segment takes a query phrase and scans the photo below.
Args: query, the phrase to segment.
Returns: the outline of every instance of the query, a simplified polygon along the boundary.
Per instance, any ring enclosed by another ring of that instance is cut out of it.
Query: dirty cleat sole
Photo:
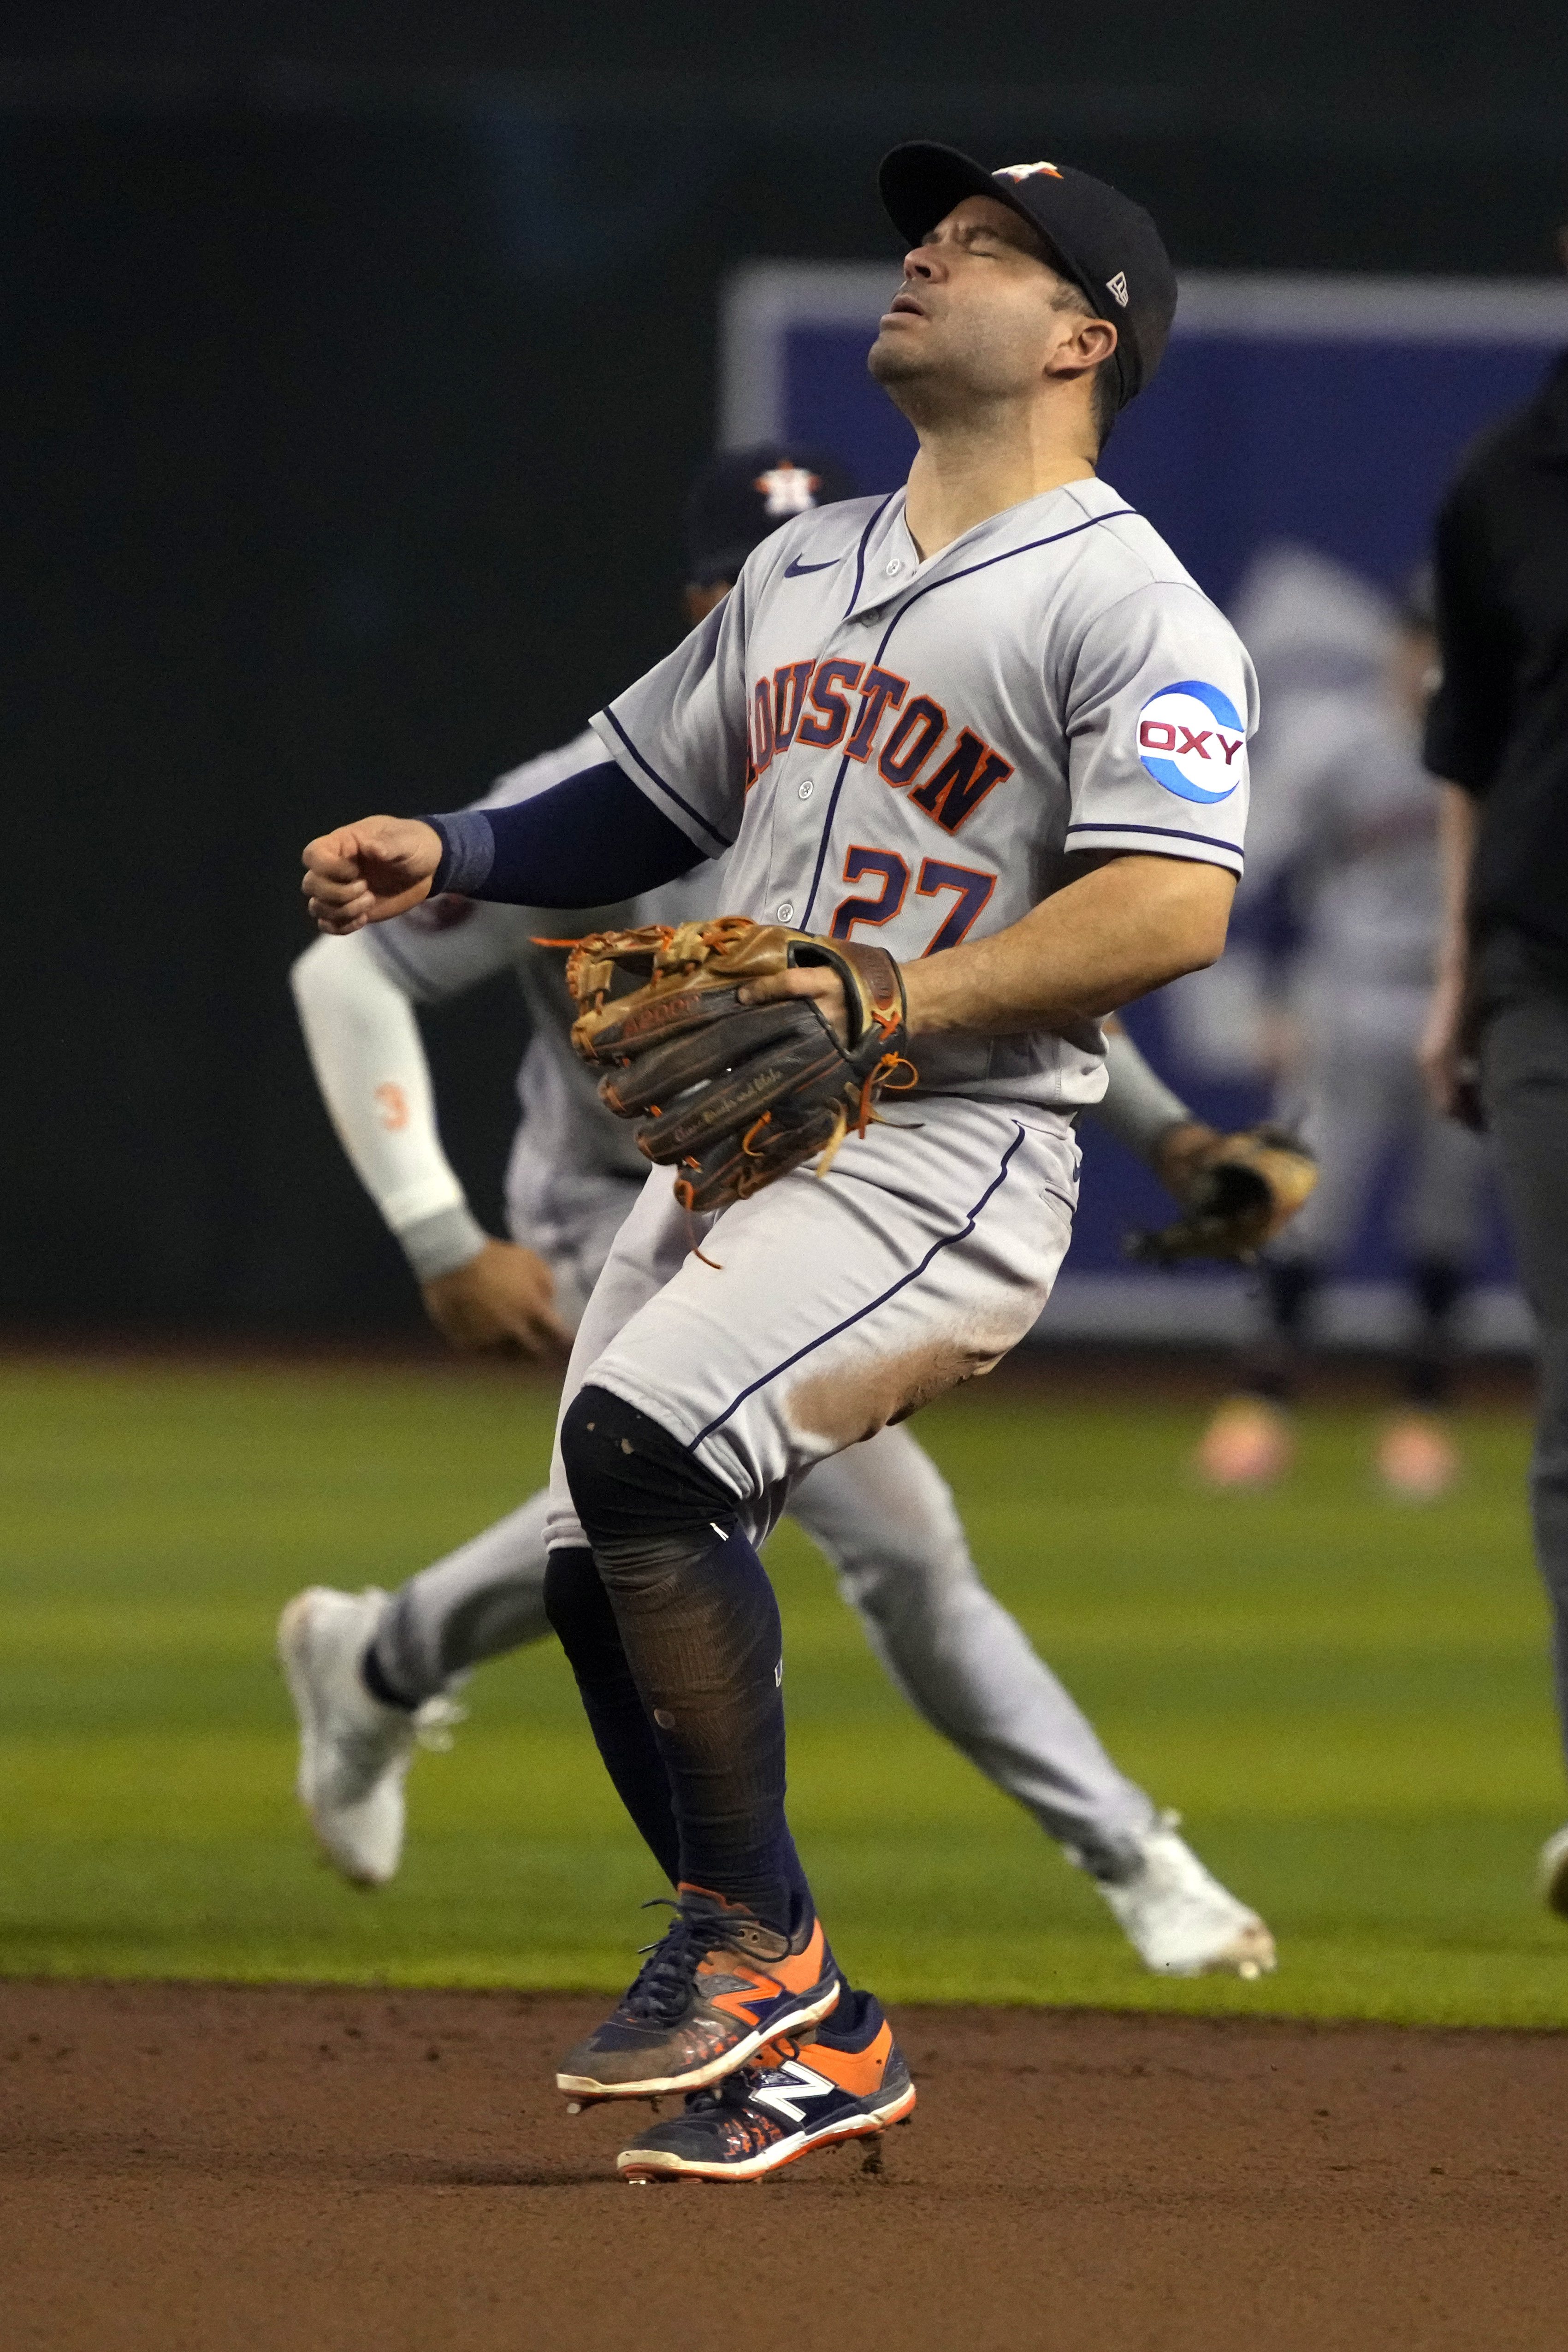
[[[1241,1929],[1232,1942],[1193,1966],[1187,1972],[1194,1975],[1231,1974],[1249,1982],[1276,1970],[1278,1962],[1273,1936],[1260,1920],[1254,1920]]]
[[[733,2163],[685,2157],[670,2150],[623,2150],[617,2159],[618,2174],[630,2184],[683,2177],[718,2180],[758,2179],[817,2149],[852,2139],[875,2137],[911,2115],[917,2099],[912,2084],[900,2095],[883,2105],[860,2111],[857,2115],[796,2131],[759,2155]]]
[[[683,2116],[655,2125],[621,2150],[617,2171],[632,2186],[680,2177],[727,2181],[759,2179],[818,2148],[878,2137],[910,2116],[916,2103],[916,2090],[875,1998],[859,1992],[845,1998],[849,2016],[841,2027],[835,2021],[814,2038],[777,2042],[761,2052],[758,2061],[732,2074],[716,2089],[688,2096]]]
[[[1278,1964],[1274,1939],[1263,1920],[1213,1876],[1177,1832],[1180,1815],[1166,1811],[1136,1841],[1135,1860],[1117,1879],[1097,1879],[1099,1891],[1147,1968],[1158,1974],[1186,1978],[1228,1973],[1250,1981],[1272,1972]]]

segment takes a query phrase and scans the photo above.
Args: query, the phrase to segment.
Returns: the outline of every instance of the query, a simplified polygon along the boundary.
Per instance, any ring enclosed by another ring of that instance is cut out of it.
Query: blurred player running
[[[1342,567],[1306,551],[1281,549],[1260,560],[1236,616],[1268,696],[1269,723],[1254,765],[1260,789],[1242,906],[1286,889],[1300,938],[1272,987],[1273,1063],[1281,1076],[1280,1108],[1315,1152],[1321,1177],[1312,1199],[1260,1263],[1268,1334],[1242,1356],[1235,1393],[1220,1406],[1199,1447],[1197,1469],[1217,1488],[1270,1486],[1291,1466],[1295,1442],[1290,1412],[1322,1282],[1354,1242],[1379,1174],[1393,1153],[1402,1154],[1393,1237],[1404,1262],[1414,1327],[1401,1362],[1402,1407],[1385,1422],[1375,1466],[1385,1491],[1405,1501],[1432,1501],[1448,1489],[1460,1465],[1442,1409],[1450,1389],[1453,1318],[1471,1278],[1486,1156],[1477,1137],[1437,1114],[1427,1098],[1416,1058],[1433,975],[1442,911],[1435,794],[1421,759],[1421,728],[1437,662],[1429,579],[1413,578],[1399,611]]]
[[[557,953],[533,940],[561,917],[446,898],[347,940],[320,940],[298,960],[292,981],[314,1067],[344,1148],[408,1256],[434,1320],[458,1347],[513,1343],[532,1354],[570,1333],[647,1172],[625,1124],[608,1114],[568,1038],[572,1013]],[[947,1486],[906,1428],[895,1427],[820,1465],[794,1490],[789,1510],[828,1557],[888,1672],[929,1722],[1029,1811],[1092,1877],[1148,1967],[1170,1973],[1260,1972],[1274,1964],[1268,1930],[1208,1874],[1147,1795],[1117,1770],[1073,1701],[977,1574]],[[299,1792],[328,1855],[350,1880],[383,1884],[398,1867],[403,1828],[403,1778],[417,1739],[441,1742],[455,1715],[446,1693],[475,1664],[545,1636],[545,1493],[387,1596],[311,1589],[286,1611],[280,1645],[302,1724]],[[519,978],[533,1031],[517,1082],[523,1113],[507,1175],[507,1243],[490,1238],[475,1220],[438,1141],[429,1073],[410,1004],[444,1001],[507,969]],[[687,617],[698,623],[727,593],[750,551],[789,517],[851,493],[831,461],[774,445],[720,457],[695,482],[687,517]],[[1114,1053],[1107,1123],[1171,1176],[1213,1133],[1197,1125],[1123,1038]],[[612,915],[618,924],[715,913],[724,900],[723,865],[712,862]],[[587,735],[504,776],[479,806],[500,807],[542,791],[591,761],[597,740]]]
[[[442,893],[559,908],[643,894],[727,848],[728,921],[641,942],[655,976],[616,1006],[614,942],[573,960],[580,1050],[609,1056],[608,1080],[657,1162],[612,1246],[573,1344],[552,1470],[546,1596],[608,1774],[677,1894],[674,1920],[612,2012],[559,2063],[557,2086],[575,2100],[688,2094],[684,2116],[622,2143],[617,2166],[631,2179],[670,2163],[730,2179],[758,2160],[776,2096],[766,2053],[787,2038],[849,2127],[873,2131],[913,2102],[906,2070],[841,1977],[788,1822],[781,1624],[758,1548],[810,1472],[965,1380],[984,1375],[1034,1327],[1070,1242],[1079,1161],[1071,1118],[1104,1092],[1103,1016],[1222,952],[1243,835],[1256,682],[1239,643],[1145,522],[1094,475],[1109,417],[1153,375],[1175,310],[1175,274],[1148,215],[1090,175],[1040,161],[998,171],[923,142],[885,159],[882,194],[910,249],[869,365],[915,426],[919,447],[904,492],[807,512],[762,544],[709,619],[593,720],[602,759],[529,802],[430,818],[361,817],[308,845],[304,888],[320,929],[342,937]],[[876,1090],[898,1083],[904,1118],[873,1119]]]

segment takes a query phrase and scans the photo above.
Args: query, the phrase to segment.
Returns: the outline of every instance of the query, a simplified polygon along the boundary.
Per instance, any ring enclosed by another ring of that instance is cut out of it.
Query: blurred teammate
[[[345,940],[321,939],[298,961],[293,984],[317,1077],[346,1150],[408,1256],[434,1320],[460,1347],[512,1341],[532,1354],[570,1338],[611,1245],[648,1175],[627,1125],[609,1115],[568,1038],[572,1013],[558,952],[534,945],[534,934],[597,927],[606,910],[570,917],[446,898]],[[947,1486],[906,1428],[893,1427],[816,1466],[793,1491],[790,1512],[831,1559],[879,1658],[926,1719],[1028,1810],[1093,1879],[1147,1966],[1176,1974],[1230,1969],[1250,1976],[1274,1965],[1268,1930],[1204,1869],[1146,1794],[1119,1773],[1071,1698],[977,1576]],[[447,1696],[454,1679],[485,1660],[546,1635],[544,1492],[392,1595],[311,1590],[286,1612],[280,1645],[302,1724],[299,1792],[329,1857],[352,1880],[382,1883],[398,1868],[403,1824],[402,1780],[417,1738],[441,1742],[455,1713]],[[507,1243],[485,1234],[439,1146],[428,1071],[411,1004],[444,1000],[508,968],[521,982],[533,1032],[517,1082],[523,1115],[507,1175]],[[696,481],[688,510],[686,614],[695,624],[721,601],[751,549],[789,517],[851,492],[831,462],[773,446],[719,458]],[[1212,1131],[1197,1125],[1123,1037],[1113,1046],[1110,1124],[1175,1184]],[[709,863],[613,916],[614,921],[678,920],[722,905],[721,866]],[[591,734],[505,775],[480,806],[504,806],[546,789],[597,756]]]
[[[1562,357],[1533,401],[1482,439],[1443,504],[1437,529],[1437,617],[1443,676],[1427,726],[1426,761],[1439,779],[1447,895],[1443,952],[1422,1054],[1435,1101],[1459,1119],[1484,1122],[1496,1139],[1522,1285],[1535,1318],[1541,1389],[1531,1483],[1536,1553],[1552,1606],[1558,1707],[1568,1736],[1568,355]],[[1540,1860],[1541,1892],[1552,1909],[1568,1916],[1568,1827],[1547,1841]],[[1559,238],[1568,265],[1568,229]]]
[[[1264,1032],[1280,1083],[1280,1110],[1317,1154],[1320,1180],[1313,1198],[1259,1265],[1267,1334],[1241,1358],[1236,1393],[1220,1407],[1198,1449],[1199,1472],[1218,1488],[1269,1486],[1291,1467],[1295,1443],[1289,1412],[1320,1287],[1354,1243],[1379,1174],[1399,1154],[1393,1238],[1403,1260],[1414,1326],[1401,1362],[1402,1405],[1381,1430],[1375,1465],[1385,1490],[1406,1500],[1434,1500],[1450,1486],[1460,1464],[1441,1409],[1448,1395],[1452,1320],[1470,1277],[1485,1155],[1474,1136],[1432,1112],[1416,1056],[1434,972],[1441,908],[1436,810],[1419,739],[1437,661],[1429,581],[1417,577],[1396,615],[1363,583],[1320,558],[1281,550],[1260,566],[1238,622],[1266,681],[1270,721],[1255,763],[1260,784],[1242,905],[1256,908],[1271,893],[1287,893],[1298,944],[1277,966]]]

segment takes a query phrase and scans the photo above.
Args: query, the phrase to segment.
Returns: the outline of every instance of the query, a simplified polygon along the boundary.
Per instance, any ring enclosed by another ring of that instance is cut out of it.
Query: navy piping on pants
[[[813,1351],[873,1312],[920,1276],[943,1250],[969,1236],[987,1203],[1006,1179],[1011,1160],[1024,1139],[1026,1130],[1020,1124],[1004,1154],[998,1172],[968,1213],[962,1227],[935,1242],[923,1259],[882,1294],[831,1328],[800,1348],[785,1360],[750,1383],[690,1442],[687,1451],[693,1451],[707,1440],[750,1396]]]
[[[927,582],[910,595],[888,625],[877,648],[873,666],[880,666],[897,625],[924,596],[986,569],[1043,546],[1055,543],[1110,520],[1136,515],[1137,510],[1129,507],[1086,519],[1077,525],[967,566],[941,579]],[[826,858],[832,824],[849,762],[846,755],[841,761],[825,815],[811,886],[800,929],[809,929]],[[845,617],[858,599],[865,543],[862,540],[854,588]],[[880,508],[867,528],[867,537],[882,511]]]

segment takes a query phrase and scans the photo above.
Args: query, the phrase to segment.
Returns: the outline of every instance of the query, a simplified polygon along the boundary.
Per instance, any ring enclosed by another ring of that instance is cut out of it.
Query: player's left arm
[[[1236,877],[1222,866],[1172,856],[1095,850],[1070,862],[1083,871],[1008,929],[904,966],[911,1037],[956,1032],[995,1035],[1044,1030],[1065,1032],[1096,1021],[1151,991],[1217,961],[1224,948]]]
[[[1093,613],[1060,671],[1045,681],[1041,732],[1059,725],[1065,741],[1069,805],[1062,885],[1009,927],[904,965],[911,1038],[958,1032],[994,1036],[1043,1030],[1074,1034],[1141,995],[1214,961],[1223,950],[1235,885],[1240,874],[1247,795],[1245,745],[1257,716],[1252,667],[1229,625],[1189,582],[1153,579]],[[1020,824],[1019,850],[1028,848],[1027,821]]]
[[[1080,1029],[1166,982],[1215,961],[1223,950],[1236,877],[1223,867],[1170,856],[1092,851],[1071,861],[1079,876],[1003,931],[902,965],[911,1039],[956,1032],[991,1035]],[[842,984],[826,967],[806,967],[753,983],[742,998],[755,1003],[783,995],[814,996],[842,1023]]]

